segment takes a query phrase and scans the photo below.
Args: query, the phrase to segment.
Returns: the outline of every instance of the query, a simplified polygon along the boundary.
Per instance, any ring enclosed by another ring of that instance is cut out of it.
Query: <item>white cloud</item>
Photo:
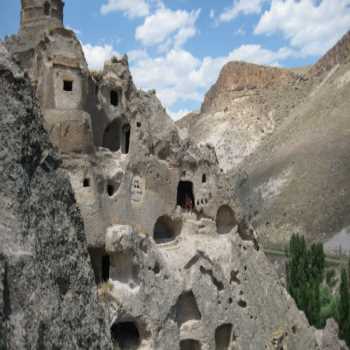
[[[136,62],[145,59],[149,58],[148,57],[147,51],[143,49],[138,49],[130,51],[127,54],[129,62]]]
[[[68,25],[66,27],[67,29],[72,31],[75,32],[76,35],[81,35],[82,34],[80,30],[74,28]]]
[[[257,64],[278,66],[282,64],[279,62],[291,57],[295,57],[297,54],[292,50],[290,48],[284,47],[276,51],[272,51],[264,48],[260,45],[243,45],[238,48],[232,51],[231,52],[228,57],[230,61],[233,60],[238,60]]]
[[[334,45],[340,38],[350,28],[350,0],[272,0],[271,8],[263,14],[255,30],[255,34],[270,34],[281,33],[289,42],[293,48],[299,50],[303,56],[318,55],[322,54]]]
[[[156,89],[158,96],[164,105],[169,108],[179,101],[193,100],[197,101],[201,101],[201,96],[196,89],[194,82],[189,79],[190,74],[200,66],[200,61],[193,57],[192,54],[184,50],[174,50],[169,51],[166,55],[153,58],[149,57],[140,60],[131,65],[131,68],[135,82],[139,87],[147,90]]]
[[[104,63],[112,57],[115,56],[120,56],[113,48],[111,45],[105,45],[101,46],[97,45],[96,46],[89,44],[82,44],[83,49],[89,68],[93,70],[99,70],[103,68]]]
[[[233,20],[238,16],[241,14],[248,15],[253,14],[257,14],[261,13],[263,3],[267,1],[268,0],[235,0],[232,5],[231,7],[227,8],[219,15],[218,20],[220,22],[229,22]]]
[[[180,119],[186,115],[192,112],[192,111],[186,109],[182,109],[175,112],[171,110],[168,110],[168,114],[170,115],[172,119],[176,121]]]
[[[195,57],[188,51],[181,49],[173,49],[165,55],[153,58],[149,56],[142,55],[131,64],[131,68],[134,79],[137,86],[146,90],[155,89],[159,98],[167,109],[171,111],[174,109],[174,105],[180,102],[202,102],[204,94],[217,79],[220,71],[225,63],[234,60],[242,60],[254,63],[268,65],[279,65],[284,60],[294,55],[293,51],[287,48],[282,48],[277,51],[273,51],[266,49],[259,45],[243,45],[238,48],[231,51],[227,56],[217,57],[206,57],[200,60]]]
[[[196,35],[197,30],[195,25],[201,10],[199,10],[188,12],[184,10],[173,11],[163,6],[160,6],[155,13],[147,17],[142,25],[136,28],[135,38],[146,46],[153,46],[160,45],[161,50],[166,51],[174,45],[177,49],[184,44],[187,40]]]
[[[144,0],[108,0],[108,2],[101,6],[101,14],[105,15],[111,12],[122,12],[130,18],[141,17],[147,16],[150,10],[148,3]]]

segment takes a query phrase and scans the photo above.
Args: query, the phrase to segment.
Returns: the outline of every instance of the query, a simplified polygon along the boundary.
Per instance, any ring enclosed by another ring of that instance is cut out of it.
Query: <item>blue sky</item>
[[[131,69],[137,86],[146,90],[156,89],[158,96],[174,119],[190,111],[199,109],[205,93],[215,81],[223,65],[230,60],[242,60],[260,64],[292,67],[312,64],[332,46],[350,29],[350,0],[177,0],[65,0],[65,25],[75,30],[82,43],[90,69],[101,69],[104,61],[113,55],[128,54]],[[20,0],[2,0],[2,10],[0,14],[0,37],[18,32]]]

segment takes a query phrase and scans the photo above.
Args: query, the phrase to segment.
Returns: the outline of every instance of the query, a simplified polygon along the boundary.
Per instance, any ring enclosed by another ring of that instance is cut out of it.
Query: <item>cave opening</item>
[[[124,322],[114,323],[111,328],[111,333],[113,341],[118,345],[121,350],[137,350],[141,343],[140,333],[135,323],[130,321],[131,322]]]
[[[178,324],[179,328],[180,327],[185,323],[192,320],[201,320],[202,316],[197,304],[197,303],[196,299],[191,289],[191,291],[184,292],[184,293],[179,296],[176,306],[176,320]]]
[[[119,120],[115,120],[107,126],[104,133],[102,147],[107,148],[113,152],[118,151],[120,148],[120,122]]]
[[[85,178],[83,181],[83,187],[86,187],[84,188],[89,187],[90,187],[90,179],[89,178]]]
[[[236,219],[234,211],[227,205],[222,205],[218,210],[216,217],[216,222],[217,232],[220,234],[226,234],[230,232],[234,227],[238,225],[238,223]]]
[[[192,339],[185,339],[180,341],[180,350],[201,350],[201,345],[199,341]]]
[[[167,216],[160,216],[162,217],[158,218],[155,224],[153,232],[153,237],[156,243],[159,244],[170,242],[176,238],[176,229],[174,221],[169,217]]]
[[[215,334],[215,342],[216,346],[215,349],[218,350],[228,350],[230,349],[230,345],[235,339],[233,336],[233,328],[232,324],[223,324],[216,329]]]
[[[125,124],[122,129],[122,153],[127,154],[129,153],[130,139],[131,133],[131,129],[129,124]]]
[[[44,5],[44,12],[45,16],[49,16],[50,14],[50,5],[48,1],[46,1]]]
[[[117,107],[119,104],[119,95],[117,91],[113,90],[111,90],[110,93],[110,104],[115,107]]]
[[[104,255],[102,258],[102,275],[101,273],[102,280],[103,282],[107,282],[109,280],[110,274],[110,259],[109,255]]]
[[[69,92],[73,91],[73,81],[71,80],[64,80],[63,83],[63,90],[67,92]]]
[[[180,181],[178,185],[177,194],[177,205],[184,209],[189,210],[190,210],[194,209],[195,197],[194,199],[193,188],[193,183],[190,181]]]

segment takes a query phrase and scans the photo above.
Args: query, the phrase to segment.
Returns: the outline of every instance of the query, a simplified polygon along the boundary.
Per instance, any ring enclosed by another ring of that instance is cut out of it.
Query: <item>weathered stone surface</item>
[[[220,166],[229,173],[234,173],[239,169],[247,172],[250,189],[241,198],[243,202],[249,198],[255,198],[251,214],[254,218],[253,223],[261,239],[277,244],[284,244],[294,232],[303,234],[310,240],[326,240],[342,231],[347,232],[350,222],[346,209],[350,201],[349,180],[349,156],[350,152],[348,140],[350,98],[349,32],[333,47],[316,65],[304,70],[300,69],[292,72],[280,69],[259,67],[252,65],[231,63],[224,69],[217,83],[208,94],[202,109],[209,111],[179,122],[180,127],[189,128],[189,133],[197,143],[208,142],[215,146]],[[247,82],[242,91],[237,92],[234,88],[240,81]],[[345,248],[349,251],[350,243],[348,239]],[[256,88],[252,89],[249,84],[250,79]]]
[[[109,292],[109,303],[114,315],[114,325],[132,321],[139,329],[141,349],[178,349],[180,342],[189,339],[195,339],[201,346],[202,350],[216,349],[216,342],[227,344],[226,349],[278,349],[282,347],[290,349],[318,349],[314,336],[314,330],[308,326],[303,314],[297,310],[293,301],[277,281],[277,276],[261,251],[257,252],[251,242],[243,242],[236,231],[221,236],[216,232],[209,237],[201,233],[201,222],[197,222],[194,215],[187,215],[184,221],[182,235],[175,241],[157,245],[149,237],[135,233],[126,226],[116,226],[109,229],[107,235],[108,248],[111,258],[111,271],[110,280],[112,286]],[[214,334],[224,325],[230,325],[228,335],[221,332],[219,338]],[[278,333],[278,348],[274,345]]]
[[[114,346],[123,350],[146,349],[216,350],[241,349],[320,349],[313,329],[288,295],[259,246],[248,216],[256,197],[250,193],[250,182],[244,170],[228,175],[220,166],[213,146],[203,144],[198,146],[177,129],[153,92],[138,91],[134,86],[126,57],[110,59],[101,72],[89,73],[79,42],[72,32],[60,27],[52,29],[38,28],[36,40],[26,42],[23,32],[6,43],[31,78],[43,112],[43,123],[62,156],[62,163],[50,147],[44,132],[38,123],[33,125],[30,93],[18,92],[16,98],[25,97],[25,101],[7,104],[15,113],[8,113],[20,126],[6,125],[1,135],[14,136],[0,139],[8,146],[18,146],[17,152],[4,152],[2,164],[13,167],[3,172],[4,201],[0,205],[4,233],[1,238],[8,248],[5,266],[0,262],[0,273],[10,277],[10,303],[0,302],[11,306],[10,318],[5,324],[11,347],[35,346],[45,348],[73,348],[73,338],[76,348],[109,348],[103,311],[98,304],[87,259],[83,226],[74,200],[75,196],[83,218],[87,242],[100,300],[104,301],[109,314],[109,324]],[[255,66],[256,76],[264,76],[264,83],[258,86],[262,90],[275,89],[280,76],[285,76],[287,90],[293,87],[296,79],[292,73],[269,72]],[[7,86],[2,95],[12,102],[15,92]],[[235,88],[234,94],[247,84],[248,74]],[[10,325],[14,325],[22,333],[15,338]],[[28,324],[27,311],[34,315],[35,322]],[[21,114],[27,123],[25,130],[19,122]],[[69,175],[74,197],[64,175]],[[26,284],[24,289],[18,288],[17,281]],[[7,289],[6,283],[0,282],[0,288]],[[255,90],[255,86],[247,86],[249,91]],[[22,238],[12,232],[26,234]],[[7,159],[9,153],[15,159]]]
[[[346,344],[342,341],[340,341],[336,338],[338,338],[338,333],[339,329],[338,325],[335,320],[331,319],[327,320],[327,321],[325,329],[317,331],[317,341],[319,345],[322,350],[342,350],[347,349],[347,348]]]
[[[10,61],[9,56],[0,44],[0,191],[1,195],[0,212],[0,333],[1,349],[26,349],[30,348],[43,349],[110,349],[109,331],[106,325],[106,315],[98,300],[86,245],[83,223],[69,182],[65,174],[58,168],[61,162],[49,142],[47,135],[42,126],[42,119],[29,82],[18,76],[18,69]]]

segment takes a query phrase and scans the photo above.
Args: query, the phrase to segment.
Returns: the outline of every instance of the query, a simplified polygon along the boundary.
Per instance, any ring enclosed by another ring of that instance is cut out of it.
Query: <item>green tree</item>
[[[310,278],[313,279],[318,280],[320,284],[321,284],[324,277],[323,275],[325,267],[325,255],[322,243],[318,243],[312,245],[309,252],[310,259],[309,263],[310,265],[309,267],[311,275]]]
[[[325,266],[325,256],[322,244],[313,244],[308,250],[304,237],[294,234],[290,239],[288,255],[288,261],[286,265],[287,281],[288,290],[296,302],[297,306],[304,311],[311,324],[317,327],[322,327],[321,314],[321,307],[320,288],[323,278]]]
[[[341,272],[340,296],[340,298],[338,309],[338,319],[339,327],[340,331],[339,332],[341,339],[345,339],[350,337],[347,330],[350,330],[350,316],[349,285],[347,271],[343,268]],[[347,340],[350,341],[350,339]]]

